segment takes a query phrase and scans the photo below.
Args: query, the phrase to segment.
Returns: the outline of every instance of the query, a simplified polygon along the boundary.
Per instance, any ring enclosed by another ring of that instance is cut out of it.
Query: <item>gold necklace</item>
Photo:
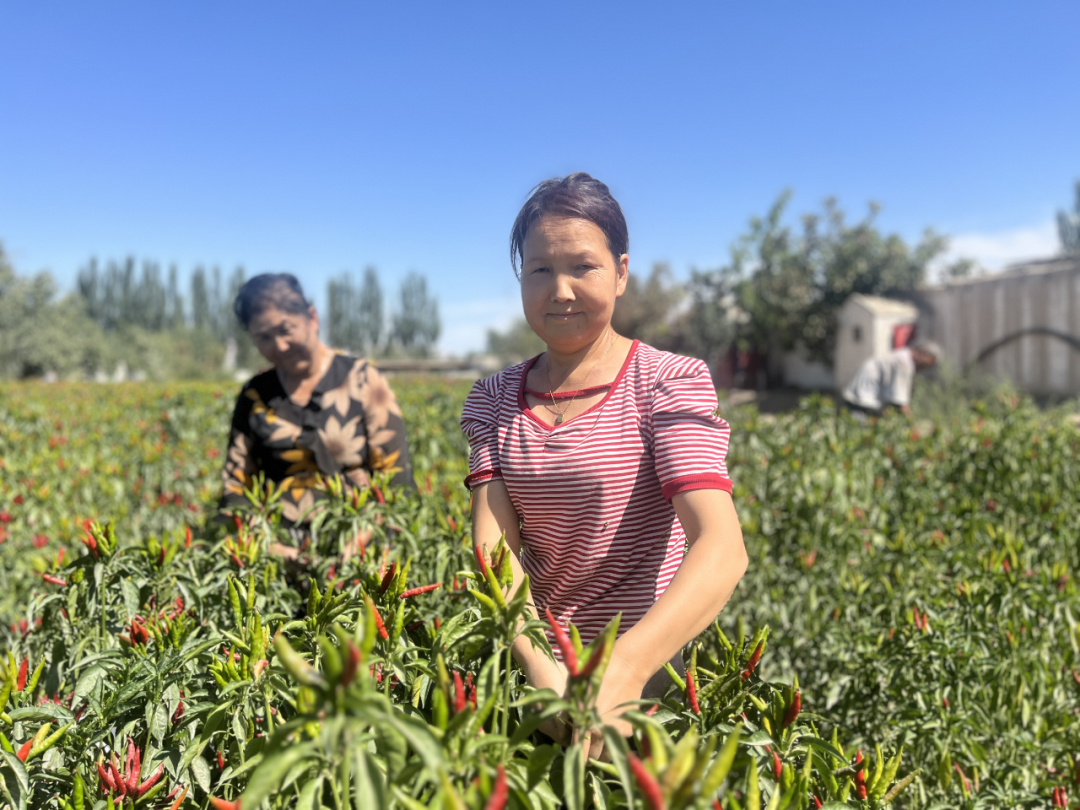
[[[593,371],[604,359],[614,344],[615,338],[608,340],[608,344],[601,356],[597,359],[589,370],[581,384],[581,388],[578,393],[574,395],[562,410],[558,409],[551,384],[549,363],[545,362],[545,376],[548,384],[549,394],[552,402],[552,406],[549,410],[553,410],[557,414],[553,425],[558,426],[562,424],[565,418],[565,414],[576,399],[581,391],[587,390],[586,384]]]

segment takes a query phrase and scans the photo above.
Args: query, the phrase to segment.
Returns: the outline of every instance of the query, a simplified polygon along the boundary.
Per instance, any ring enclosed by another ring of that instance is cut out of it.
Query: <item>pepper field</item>
[[[673,680],[663,703],[631,712],[633,740],[604,732],[611,761],[584,761],[580,744],[562,748],[535,731],[541,720],[560,711],[586,724],[609,648],[603,637],[575,654],[582,666],[565,696],[528,691],[512,665],[507,647],[517,631],[544,639],[541,623],[517,624],[524,597],[506,601],[498,557],[478,561],[469,541],[466,444],[456,425],[467,384],[398,382],[420,494],[371,491],[355,499],[331,490],[318,524],[319,560],[305,571],[264,553],[278,522],[272,491],[253,493],[243,530],[211,521],[234,392],[211,384],[9,385],[0,388],[0,664],[0,807],[25,808],[511,808],[989,808],[1069,806],[1080,776],[1078,539],[1080,535],[1080,432],[1062,416],[1007,394],[989,397],[954,419],[916,429],[900,416],[863,426],[817,399],[778,419],[735,411],[729,463],[750,558],[750,570],[721,618],[686,650],[690,677]],[[363,553],[344,561],[339,552],[357,535],[369,536]]]

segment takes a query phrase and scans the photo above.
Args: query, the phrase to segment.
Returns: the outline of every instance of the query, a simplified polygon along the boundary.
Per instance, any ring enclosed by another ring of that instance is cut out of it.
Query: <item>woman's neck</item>
[[[592,372],[598,365],[610,356],[612,347],[620,339],[609,325],[595,340],[574,352],[568,353],[560,352],[549,345],[543,358],[545,372],[553,389],[560,388],[572,378],[579,379],[585,374]]]
[[[289,394],[299,389],[313,387],[325,374],[328,368],[332,353],[320,340],[312,353],[312,360],[305,372],[300,374],[289,373],[283,369],[278,369],[279,376]]]

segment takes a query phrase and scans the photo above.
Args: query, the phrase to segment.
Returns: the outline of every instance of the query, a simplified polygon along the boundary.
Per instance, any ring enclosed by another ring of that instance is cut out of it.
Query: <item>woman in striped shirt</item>
[[[518,216],[511,237],[511,260],[519,277],[525,318],[547,346],[545,353],[476,384],[465,405],[461,422],[471,445],[469,486],[473,494],[473,534],[478,545],[492,549],[503,533],[514,552],[515,587],[528,572],[536,609],[550,609],[560,622],[574,622],[586,644],[620,611],[620,636],[599,692],[598,707],[604,717],[627,732],[617,717],[621,703],[662,693],[665,661],[681,663],[680,650],[712,622],[730,596],[748,564],[725,464],[729,426],[715,415],[717,400],[706,364],[617,336],[610,323],[616,299],[625,291],[628,275],[628,234],[621,210],[605,185],[582,172],[538,185]],[[564,691],[567,679],[566,669],[521,636],[512,650],[530,685]],[[565,730],[548,727],[554,737]]]

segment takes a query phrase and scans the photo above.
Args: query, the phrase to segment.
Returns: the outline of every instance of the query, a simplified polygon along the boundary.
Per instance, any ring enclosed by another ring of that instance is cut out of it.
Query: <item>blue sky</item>
[[[544,178],[584,169],[610,184],[630,225],[632,272],[668,260],[678,275],[720,263],[751,215],[763,212],[783,188],[793,188],[795,213],[832,194],[854,216],[872,199],[884,205],[880,225],[915,239],[926,225],[955,236],[955,248],[992,266],[1054,250],[1053,211],[1070,204],[1080,169],[1080,2],[1014,3],[549,3],[133,2],[64,2],[0,3],[0,236],[20,273],[49,269],[65,287],[90,256],[151,258],[189,270],[197,263],[293,271],[321,304],[329,275],[374,264],[390,291],[409,269],[426,273],[441,302],[446,353],[482,348],[486,327],[505,324],[518,313],[517,287],[506,256],[509,227],[529,188]]]

